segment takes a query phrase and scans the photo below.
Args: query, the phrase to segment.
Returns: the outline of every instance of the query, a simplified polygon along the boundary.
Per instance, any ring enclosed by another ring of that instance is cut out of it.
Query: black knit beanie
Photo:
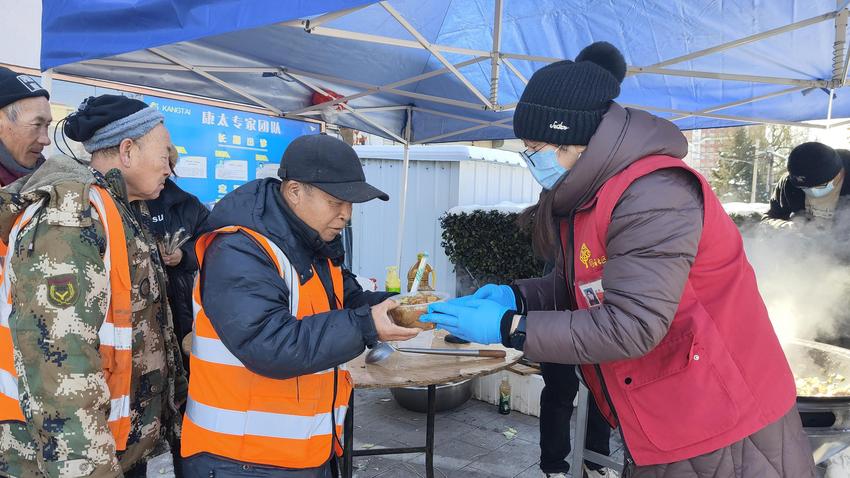
[[[619,50],[608,42],[596,42],[584,48],[574,61],[565,60],[548,65],[535,72],[529,81],[516,107],[513,122],[514,133],[517,138],[559,145],[587,145],[598,127],[611,102],[620,92],[620,85],[626,74],[626,62]]]
[[[43,96],[49,100],[49,94],[36,80],[28,75],[17,73],[5,67],[0,67],[0,109],[10,104],[23,99],[32,97]]]
[[[800,188],[807,188],[821,185],[833,179],[841,171],[842,162],[838,154],[833,148],[818,142],[808,142],[799,145],[792,150],[788,157],[787,168],[791,184]]]

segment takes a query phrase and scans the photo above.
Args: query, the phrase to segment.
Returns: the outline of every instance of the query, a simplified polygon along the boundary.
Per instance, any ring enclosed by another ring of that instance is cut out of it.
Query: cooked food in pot
[[[850,384],[844,376],[836,373],[832,373],[822,377],[815,377],[813,376],[800,378],[795,376],[796,387],[798,396],[809,397],[850,397]]]

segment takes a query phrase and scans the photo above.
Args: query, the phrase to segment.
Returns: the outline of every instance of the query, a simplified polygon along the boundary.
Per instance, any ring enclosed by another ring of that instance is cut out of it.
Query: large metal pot
[[[850,446],[850,396],[834,397],[817,397],[797,396],[797,405],[813,450],[813,456],[816,463],[821,463]],[[850,379],[850,350],[802,339],[794,339],[784,343],[783,348],[796,377],[814,377],[825,378],[831,374],[839,374]]]
[[[435,398],[436,402],[436,411],[441,411],[453,409],[461,405],[470,399],[472,395],[472,380],[465,380],[457,382],[453,382],[436,386]],[[391,388],[391,393],[395,400],[403,407],[409,410],[424,413],[427,411],[427,387],[406,387],[404,388]]]

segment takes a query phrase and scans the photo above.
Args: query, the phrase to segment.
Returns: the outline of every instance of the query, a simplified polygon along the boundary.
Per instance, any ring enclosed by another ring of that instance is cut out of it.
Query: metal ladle
[[[366,356],[364,361],[368,364],[373,364],[378,363],[387,359],[396,351],[411,353],[451,356],[479,357],[494,358],[504,358],[506,354],[505,350],[469,349],[458,349],[446,348],[442,349],[418,348],[406,348],[396,347],[383,341],[371,349]]]

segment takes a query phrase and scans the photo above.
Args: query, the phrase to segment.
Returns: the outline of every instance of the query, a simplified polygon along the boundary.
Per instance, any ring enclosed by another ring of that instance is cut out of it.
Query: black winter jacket
[[[356,357],[378,339],[371,315],[371,306],[380,303],[392,294],[363,291],[353,274],[343,268],[343,309],[336,309],[297,320],[290,309],[288,288],[265,251],[245,233],[221,234],[213,240],[205,254],[201,277],[202,302],[206,313],[224,345],[251,371],[270,378],[284,379],[325,370],[344,363]],[[341,265],[343,257],[341,245],[323,243],[316,233],[289,211],[279,191],[280,180],[269,178],[249,182],[221,199],[209,216],[209,226],[214,229],[231,225],[245,226],[261,234],[275,243],[286,255],[298,273],[302,284],[312,278],[314,266],[329,296],[333,298],[328,258]],[[339,251],[339,257],[328,257],[330,251]]]
[[[194,276],[198,269],[197,261],[194,249],[197,238],[207,230],[206,222],[209,211],[196,197],[183,190],[169,178],[166,182],[164,189],[158,198],[147,202],[151,217],[150,229],[158,240],[162,240],[166,233],[174,234],[181,227],[185,229],[185,234],[190,234],[193,238],[182,246],[183,257],[180,263],[175,266],[165,266],[168,277],[167,293],[172,311],[177,335],[180,340],[191,331],[193,319],[191,298]]]

